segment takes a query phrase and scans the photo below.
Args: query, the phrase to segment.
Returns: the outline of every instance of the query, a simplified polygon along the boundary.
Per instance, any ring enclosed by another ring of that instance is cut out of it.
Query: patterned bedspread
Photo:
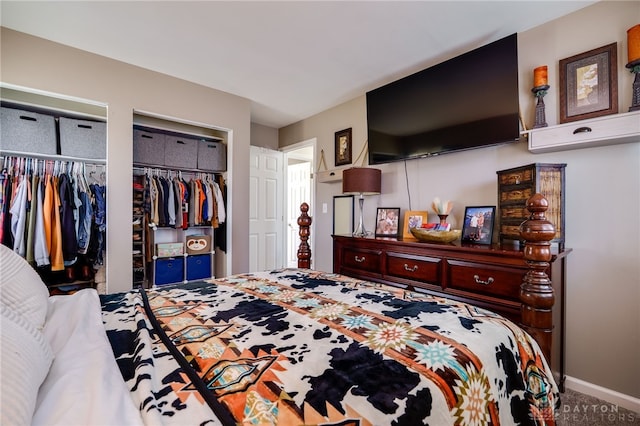
[[[286,269],[253,274],[243,274],[215,280],[102,296],[103,318],[119,367],[147,424],[366,425],[445,425],[554,424],[554,409],[559,406],[559,394],[550,371],[535,341],[511,322],[491,312],[462,303],[336,275],[301,269]]]

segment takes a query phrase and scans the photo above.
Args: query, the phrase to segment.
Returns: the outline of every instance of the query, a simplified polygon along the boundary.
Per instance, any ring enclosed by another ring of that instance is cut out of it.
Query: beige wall
[[[640,396],[640,257],[640,142],[606,147],[583,149],[536,155],[529,153],[524,142],[446,155],[440,157],[383,165],[382,195],[365,198],[366,227],[373,230],[376,207],[399,207],[403,210],[428,210],[432,199],[437,196],[455,201],[451,222],[460,225],[465,205],[497,205],[496,171],[536,162],[566,163],[566,245],[574,250],[568,257],[567,286],[567,371],[570,376],[636,398]],[[637,2],[601,2],[563,18],[519,34],[519,59],[522,114],[530,128],[533,121],[534,103],[531,93],[533,68],[547,63],[551,88],[545,100],[549,125],[558,124],[558,60],[618,41],[619,110],[626,113],[631,102],[632,75],[624,68],[626,57],[626,30],[640,21],[640,9]],[[280,148],[315,137],[318,141],[317,150],[324,149],[330,168],[333,164],[334,132],[349,127],[353,129],[354,153],[358,153],[366,140],[366,99],[361,97],[280,130]],[[332,243],[330,233],[323,230],[332,229],[332,197],[341,193],[341,183],[316,184],[316,207],[326,203],[330,210],[325,214],[318,208],[314,209],[314,268],[332,271]],[[405,178],[405,165],[409,182],[408,189]]]
[[[251,123],[251,145],[265,148],[273,150],[278,150],[278,130],[274,128],[254,123]]]
[[[230,131],[228,158],[228,206],[231,219],[229,223],[228,253],[238,253],[227,258],[219,275],[248,271],[248,234],[249,176],[250,102],[246,99],[208,88],[11,30],[2,27],[1,40],[2,58],[0,75],[3,83],[99,102],[107,105],[107,291],[112,292],[129,290],[132,284],[131,261],[132,162],[133,110],[143,111],[213,127],[221,127]]]

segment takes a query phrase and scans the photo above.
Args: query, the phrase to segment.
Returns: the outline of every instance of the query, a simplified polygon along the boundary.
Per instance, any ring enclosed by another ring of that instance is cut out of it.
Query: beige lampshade
[[[381,170],[373,168],[363,167],[353,167],[343,171],[343,193],[348,194],[358,194],[369,195],[380,194],[381,190]]]

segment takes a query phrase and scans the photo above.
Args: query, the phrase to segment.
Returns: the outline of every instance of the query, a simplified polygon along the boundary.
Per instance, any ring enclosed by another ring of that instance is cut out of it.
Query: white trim
[[[108,104],[103,102],[58,93],[22,86],[4,82],[0,82],[0,88],[5,88],[11,90],[24,92],[33,94],[45,97],[55,98],[68,101],[85,104],[89,104],[94,106],[103,108],[107,108]],[[105,118],[104,116],[99,118]]]
[[[232,130],[230,129],[218,126],[211,124],[175,117],[134,108],[133,112],[134,114],[134,125],[138,124],[144,126],[144,124],[137,123],[135,120],[135,115],[139,115],[170,122],[174,122],[184,124],[190,126],[204,128],[226,132],[230,132]],[[161,129],[164,130],[170,130],[185,133],[175,129]]]
[[[609,389],[569,376],[567,376],[565,383],[566,387],[575,391],[583,393],[603,400],[635,412],[640,413],[640,398],[637,398]]]
[[[317,137],[313,137],[277,149],[284,154],[283,171],[284,178],[283,181],[283,202],[286,207],[288,203],[288,180],[287,167],[289,155],[291,152],[308,147],[312,148],[311,168],[310,196],[309,202],[310,206],[309,215],[319,213],[319,210],[315,208],[316,198],[315,162],[318,157],[317,152]],[[312,220],[310,232],[309,244],[312,255],[310,266],[312,270],[315,266],[314,256],[316,247],[315,240],[316,221]],[[287,259],[288,253],[288,244],[285,244],[284,255],[285,267],[288,261]],[[283,229],[284,235],[287,235],[287,220],[283,220]]]

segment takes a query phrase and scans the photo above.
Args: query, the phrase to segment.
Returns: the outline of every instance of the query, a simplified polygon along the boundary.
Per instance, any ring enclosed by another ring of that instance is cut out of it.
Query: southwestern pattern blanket
[[[555,408],[560,405],[558,389],[535,341],[517,326],[499,315],[470,305],[342,276],[303,269],[283,269],[152,289],[102,296],[103,318],[118,364],[146,424],[411,425],[444,425],[553,424]]]

